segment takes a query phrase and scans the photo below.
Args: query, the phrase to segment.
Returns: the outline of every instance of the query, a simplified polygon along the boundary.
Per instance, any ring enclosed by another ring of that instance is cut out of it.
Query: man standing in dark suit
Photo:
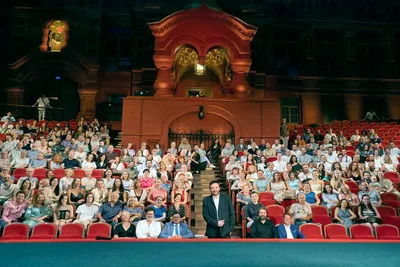
[[[292,220],[292,215],[288,213],[286,213],[283,217],[283,223],[278,226],[277,227],[279,238],[284,239],[289,239],[304,238],[304,234],[299,230],[298,226],[291,224]]]
[[[202,215],[207,224],[206,231],[205,235],[209,238],[229,238],[232,230],[234,229],[235,223],[235,212],[232,205],[231,200],[229,196],[225,194],[220,194],[220,187],[217,181],[212,181],[209,185],[211,195],[203,199],[203,210]]]

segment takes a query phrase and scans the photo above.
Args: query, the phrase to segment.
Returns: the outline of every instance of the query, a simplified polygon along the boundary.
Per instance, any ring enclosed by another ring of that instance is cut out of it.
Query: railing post
[[[200,129],[199,134],[200,135],[199,137],[200,141],[199,139],[200,143],[200,145],[203,141],[203,131],[204,130]]]

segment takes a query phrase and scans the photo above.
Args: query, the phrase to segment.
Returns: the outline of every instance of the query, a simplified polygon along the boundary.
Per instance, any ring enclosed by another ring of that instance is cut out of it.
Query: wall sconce
[[[195,63],[194,68],[194,73],[197,75],[205,75],[206,70],[206,66],[198,63]]]
[[[198,116],[200,120],[204,119],[205,114],[204,113],[204,106],[200,106],[199,109],[199,111]]]

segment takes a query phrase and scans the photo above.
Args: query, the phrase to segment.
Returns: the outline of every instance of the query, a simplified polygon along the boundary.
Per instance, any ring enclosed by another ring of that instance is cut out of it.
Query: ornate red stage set
[[[170,129],[176,132],[190,132],[202,129],[210,132],[222,134],[234,130],[236,140],[240,137],[249,138],[264,138],[270,142],[279,137],[280,103],[276,95],[268,95],[263,98],[255,98],[249,85],[246,77],[251,65],[250,43],[258,29],[224,12],[212,9],[204,4],[197,8],[180,11],[169,16],[160,21],[148,24],[155,38],[154,62],[157,68],[157,77],[154,84],[155,92],[155,97],[140,97],[134,96],[125,98],[123,107],[122,138],[123,145],[129,142],[137,144],[141,142],[168,144],[168,133]],[[206,80],[200,77],[215,77],[216,82],[211,84]],[[200,106],[204,116],[202,120],[199,116]]]

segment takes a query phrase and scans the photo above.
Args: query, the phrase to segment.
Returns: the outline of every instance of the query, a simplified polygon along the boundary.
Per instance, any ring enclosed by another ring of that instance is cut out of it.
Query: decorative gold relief
[[[215,67],[223,65],[225,60],[226,59],[228,58],[226,53],[224,50],[217,48],[216,48],[209,51],[206,56],[206,63]]]
[[[198,55],[196,51],[193,48],[189,47],[183,47],[178,51],[177,60],[178,64],[184,67],[187,67],[191,65],[197,64],[198,60]]]

